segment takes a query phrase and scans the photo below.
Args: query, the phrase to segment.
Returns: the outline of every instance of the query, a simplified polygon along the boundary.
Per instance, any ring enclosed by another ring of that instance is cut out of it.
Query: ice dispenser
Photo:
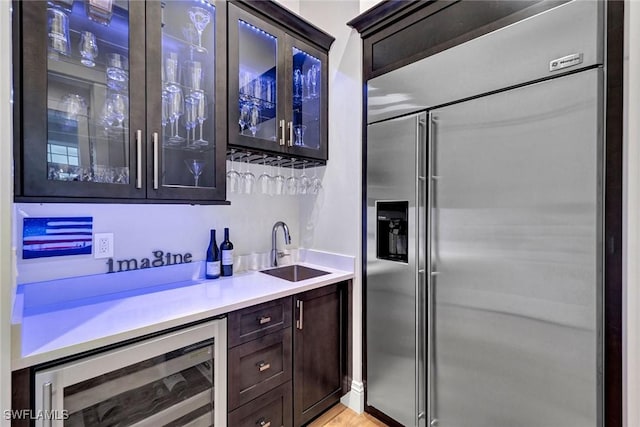
[[[408,205],[408,201],[393,201],[385,202],[379,201],[377,204],[377,258],[382,259],[407,263],[408,257],[407,233],[408,227],[407,221]]]

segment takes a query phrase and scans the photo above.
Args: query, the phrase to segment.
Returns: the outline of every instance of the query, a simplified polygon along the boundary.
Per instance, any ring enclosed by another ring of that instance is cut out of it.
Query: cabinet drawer
[[[229,413],[228,418],[228,425],[235,427],[292,427],[292,394],[291,383],[290,381],[268,392],[248,403]]]
[[[229,349],[238,345],[269,334],[283,328],[291,326],[292,311],[291,306],[291,297],[287,297],[233,312],[228,315],[228,343]]]
[[[292,347],[291,328],[286,328],[236,347],[229,350],[228,359],[229,370],[228,375],[228,404],[230,410],[238,407],[292,378]]]

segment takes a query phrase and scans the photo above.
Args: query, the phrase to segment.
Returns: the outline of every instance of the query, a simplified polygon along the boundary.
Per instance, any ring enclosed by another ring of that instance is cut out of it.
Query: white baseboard
[[[341,403],[349,408],[358,414],[364,413],[364,386],[362,382],[358,381],[352,380],[351,389],[348,393],[341,398]]]

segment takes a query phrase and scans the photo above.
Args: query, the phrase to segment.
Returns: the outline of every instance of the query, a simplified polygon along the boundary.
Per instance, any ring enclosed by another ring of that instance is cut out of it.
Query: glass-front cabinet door
[[[327,56],[323,52],[289,36],[287,50],[288,50],[291,78],[290,106],[287,112],[287,123],[289,154],[322,159],[327,159],[327,84]]]
[[[110,197],[130,198],[144,196],[141,173],[145,163],[137,130],[144,126],[144,90],[144,74],[135,70],[143,70],[145,57],[135,54],[145,50],[144,29],[130,23],[144,18],[144,5],[134,1],[110,0],[52,0],[21,3],[24,19],[22,27],[23,42],[22,109],[23,132],[22,159],[24,196]]]
[[[231,144],[241,145],[245,147],[278,151],[285,145],[285,130],[286,126],[283,107],[279,101],[284,99],[284,88],[281,83],[284,66],[284,52],[282,48],[285,36],[282,31],[235,6],[229,5],[229,135]]]
[[[225,115],[225,102],[215,102],[225,98],[224,84],[226,63],[224,59],[225,3],[211,0],[187,0],[149,3],[147,9],[148,37],[147,69],[148,127],[147,139],[150,166],[148,170],[149,194],[150,198],[200,200],[223,199],[225,194],[224,165],[226,142],[224,137]],[[216,167],[221,161],[222,167]]]
[[[322,160],[327,160],[327,53],[292,36],[274,20],[274,25],[259,18],[238,6],[231,4],[229,8],[229,144],[235,147],[279,153],[288,158],[297,157]]]

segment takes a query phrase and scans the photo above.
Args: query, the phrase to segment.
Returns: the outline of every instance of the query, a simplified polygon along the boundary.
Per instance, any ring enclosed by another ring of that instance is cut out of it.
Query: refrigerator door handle
[[[438,422],[436,417],[435,404],[435,371],[434,354],[435,336],[434,321],[435,317],[434,296],[434,286],[435,278],[439,273],[434,270],[433,258],[435,253],[433,230],[434,200],[434,188],[437,181],[440,177],[436,175],[433,167],[434,163],[433,160],[435,139],[436,123],[437,118],[431,110],[427,119],[428,129],[426,163],[426,174],[430,179],[426,180],[427,185],[426,212],[426,267],[428,273],[426,276],[426,298],[427,358],[426,362],[427,368],[427,385],[426,389],[427,397],[427,417],[429,426],[436,426]]]
[[[426,330],[427,326],[425,309],[426,299],[426,258],[428,253],[425,249],[424,243],[427,238],[428,227],[425,217],[427,211],[426,207],[427,191],[426,175],[427,171],[426,162],[427,154],[426,149],[427,131],[427,115],[423,113],[416,117],[416,197],[416,208],[415,217],[417,234],[416,239],[415,258],[417,270],[416,285],[416,365],[416,400],[416,425],[420,427],[426,427],[427,399],[427,377]]]

